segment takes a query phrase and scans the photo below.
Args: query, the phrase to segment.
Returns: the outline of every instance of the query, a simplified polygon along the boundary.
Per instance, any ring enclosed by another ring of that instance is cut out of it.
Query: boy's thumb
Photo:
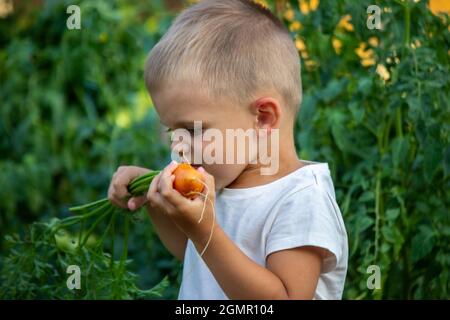
[[[132,211],[133,211],[139,208],[145,203],[146,199],[144,196],[139,196],[141,197],[134,197],[129,199],[127,205],[128,209]]]

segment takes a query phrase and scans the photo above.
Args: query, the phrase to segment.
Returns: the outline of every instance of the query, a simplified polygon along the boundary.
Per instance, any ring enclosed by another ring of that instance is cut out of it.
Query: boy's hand
[[[134,197],[130,198],[131,195],[129,193],[127,187],[130,182],[137,177],[151,171],[151,170],[144,168],[133,166],[120,166],[114,174],[111,181],[108,191],[108,199],[115,205],[119,207],[133,211],[139,208],[146,202],[146,196]]]
[[[201,166],[198,170],[204,177],[206,186],[201,194],[193,200],[183,197],[178,191],[173,188],[173,183],[175,176],[172,174],[178,165],[176,162],[172,162],[157,176],[153,180],[150,186],[147,194],[147,198],[151,206],[167,214],[178,227],[192,240],[196,242],[205,243],[209,237],[213,224],[217,226],[215,219],[213,210],[215,195],[214,177],[207,173]]]

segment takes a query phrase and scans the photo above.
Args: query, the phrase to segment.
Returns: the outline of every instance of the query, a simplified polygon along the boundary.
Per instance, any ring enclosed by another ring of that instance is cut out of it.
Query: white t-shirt
[[[315,246],[327,249],[328,255],[324,258],[323,266],[314,297],[316,299],[341,299],[347,270],[348,250],[347,234],[340,210],[335,200],[335,192],[329,169],[328,164],[302,160],[305,166],[275,181],[257,187],[233,189],[225,188],[216,195],[215,207],[217,220],[223,230],[247,256],[262,266],[266,266],[266,257],[272,252],[304,246]],[[190,240],[187,245],[184,259],[183,276],[178,299],[182,300],[193,299],[212,299],[223,300],[228,299]]]

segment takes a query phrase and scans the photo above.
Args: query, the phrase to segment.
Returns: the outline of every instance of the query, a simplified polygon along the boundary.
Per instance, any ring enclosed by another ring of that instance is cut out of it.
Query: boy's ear
[[[254,128],[258,133],[258,135],[265,135],[265,130],[259,130],[262,129],[266,129],[267,135],[270,135],[272,129],[278,129],[280,124],[281,113],[281,109],[280,105],[277,100],[269,97],[257,99],[251,106],[252,112],[255,116],[255,121]]]

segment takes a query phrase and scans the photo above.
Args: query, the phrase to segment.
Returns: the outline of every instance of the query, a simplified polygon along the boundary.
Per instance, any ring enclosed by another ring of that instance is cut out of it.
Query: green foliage
[[[106,198],[85,205],[69,208],[76,215],[62,220],[54,218],[48,223],[37,222],[31,225],[29,232],[23,241],[19,237],[6,236],[11,245],[10,254],[6,257],[2,275],[2,284],[0,288],[0,297],[17,299],[42,298],[66,299],[70,298],[85,299],[126,299],[162,297],[162,293],[168,285],[168,281],[165,277],[158,285],[149,290],[140,290],[136,285],[137,275],[127,269],[128,261],[128,245],[130,220],[137,215],[115,207]],[[159,171],[152,171],[133,180],[129,187],[130,194],[135,197],[144,194]],[[64,277],[64,271],[73,266],[77,267],[79,271],[79,287],[74,290],[69,289],[70,280]],[[115,259],[115,242],[118,235],[116,225],[123,226],[123,241],[119,260]],[[104,246],[109,234],[110,250],[108,254],[104,252]],[[97,228],[102,230],[98,239],[93,233]],[[77,227],[76,233],[72,235],[67,229]]]
[[[0,288],[0,297],[10,299],[130,299],[161,298],[169,283],[166,277],[159,284],[148,290],[140,290],[136,284],[138,275],[128,270],[127,266],[130,262],[126,257],[126,249],[118,261],[111,254],[103,252],[103,243],[100,239],[90,238],[85,245],[79,245],[79,238],[71,235],[63,229],[55,231],[58,225],[62,225],[64,220],[55,219],[47,223],[34,223],[23,240],[16,236],[7,236],[7,241],[11,244],[10,254],[6,257],[2,271],[3,276]],[[68,277],[67,269],[72,265],[78,266],[80,270],[80,289],[69,289],[67,285]],[[117,217],[117,212],[111,213],[109,227]],[[129,225],[130,217],[122,216],[125,226]],[[111,230],[105,227],[105,233]],[[126,241],[123,248],[127,247]]]
[[[70,216],[67,205],[89,202],[104,197],[112,174],[120,164],[134,164],[152,168],[159,168],[168,161],[168,145],[159,131],[157,116],[144,88],[142,70],[146,53],[166,29],[173,15],[164,11],[161,3],[155,1],[141,2],[137,7],[126,1],[49,1],[34,8],[32,3],[18,4],[13,15],[0,19],[0,137],[0,199],[0,262],[3,271],[0,285],[4,298],[52,298],[91,297],[92,291],[70,296],[62,279],[67,277],[64,266],[92,260],[95,267],[87,282],[95,284],[93,276],[106,281],[117,273],[106,270],[101,275],[98,269],[108,258],[84,248],[81,256],[52,249],[49,245],[54,240],[45,232],[47,224],[27,227],[33,220],[46,221],[54,216],[63,219]],[[118,297],[140,297],[131,283],[147,288],[152,287],[168,274],[170,282],[176,286],[164,291],[163,298],[175,298],[177,293],[176,285],[180,266],[161,245],[148,218],[142,218],[140,222],[132,224],[129,239],[127,266],[123,286],[130,284],[131,293],[119,288]],[[81,30],[66,29],[67,5],[79,3],[82,14]],[[29,242],[30,233],[42,233],[47,235],[37,242]],[[5,235],[15,233],[13,242],[3,242]],[[120,246],[116,246],[116,256],[121,253]],[[107,297],[106,293],[98,292],[99,297]],[[93,234],[98,238],[101,227]],[[54,288],[61,283],[60,291]],[[149,19],[141,17],[138,12]]]
[[[296,1],[288,1],[303,27],[292,35],[304,40],[307,56],[303,52],[302,74],[304,98],[297,124],[297,142],[301,157],[330,163],[336,185],[337,197],[348,230],[350,254],[349,269],[344,298],[394,298],[448,298],[450,286],[449,221],[450,188],[449,183],[450,161],[450,98],[449,15],[434,16],[428,9],[426,1],[341,1],[321,0],[318,9],[302,15]],[[369,30],[366,25],[366,7],[374,3],[383,9],[381,16],[382,30]],[[380,265],[382,285],[380,290],[367,290],[367,268],[371,265]],[[351,16],[352,31],[338,26],[340,19],[347,14]],[[342,46],[339,54],[334,50],[332,42],[338,39]],[[355,52],[363,41],[367,48],[359,55]]]

